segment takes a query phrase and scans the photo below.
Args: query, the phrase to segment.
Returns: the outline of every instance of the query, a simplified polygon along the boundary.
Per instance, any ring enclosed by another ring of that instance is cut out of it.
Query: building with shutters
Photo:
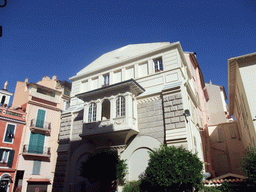
[[[26,105],[27,118],[26,119],[26,125],[22,134],[23,134],[17,168],[17,174],[15,182],[15,187],[20,188],[24,191],[52,191],[52,186],[57,154],[56,152],[58,147],[58,138],[60,122],[61,111],[67,107],[69,102],[69,95],[71,87],[70,83],[56,79],[56,75],[51,78],[44,76],[41,81],[36,83],[28,82],[28,78],[23,82],[18,81],[16,87],[12,107],[18,107],[22,105]]]
[[[21,107],[17,108],[13,108],[9,107],[9,102],[10,98],[13,94],[7,90],[7,83],[6,81],[4,88],[0,90],[0,102],[1,100],[0,109],[0,186],[3,191],[9,192],[13,191],[14,184],[17,167],[16,168],[17,163],[20,146],[23,129],[26,122],[26,116],[25,109]]]
[[[179,42],[172,43],[166,42],[156,43],[134,44],[125,46],[107,53],[92,62],[70,79],[72,81],[71,104],[70,108],[62,113],[58,152],[53,191],[89,191],[94,187],[88,180],[81,177],[80,172],[81,163],[87,159],[88,155],[102,148],[115,150],[121,158],[127,160],[128,169],[127,181],[137,180],[147,167],[149,158],[149,152],[164,144],[184,147],[196,154],[206,165],[210,163],[205,159],[202,144],[201,132],[205,130],[199,115],[199,101],[195,90],[200,89],[200,94],[206,94],[204,82],[200,73],[193,75],[187,60]],[[195,88],[194,77],[203,85],[199,88]],[[199,97],[206,101],[206,96]],[[205,167],[207,171],[212,169]]]

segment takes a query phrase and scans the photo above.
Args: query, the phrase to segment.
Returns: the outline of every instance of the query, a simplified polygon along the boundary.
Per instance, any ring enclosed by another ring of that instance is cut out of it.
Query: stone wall
[[[138,103],[137,107],[138,117],[138,123],[139,135],[142,136],[150,136],[157,139],[161,142],[163,143],[164,141],[164,125],[163,118],[162,101],[159,95],[158,97],[139,100]]]
[[[184,114],[183,103],[182,96],[180,91],[176,92],[163,93],[163,97],[164,115],[164,119],[166,130],[166,143],[169,144],[173,144],[177,143],[177,144],[186,142],[187,137],[186,124],[186,120]]]

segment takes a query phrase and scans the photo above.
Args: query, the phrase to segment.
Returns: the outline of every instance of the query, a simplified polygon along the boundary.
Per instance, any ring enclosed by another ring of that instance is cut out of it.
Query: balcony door
[[[45,110],[38,109],[37,117],[36,122],[36,127],[41,128],[45,127],[44,126],[45,114]]]
[[[37,133],[33,133],[31,132],[29,144],[28,151],[30,153],[43,154],[44,145],[45,135],[44,135]],[[44,126],[45,115],[45,111],[40,109],[38,109],[37,117],[36,122],[36,127],[43,128]]]

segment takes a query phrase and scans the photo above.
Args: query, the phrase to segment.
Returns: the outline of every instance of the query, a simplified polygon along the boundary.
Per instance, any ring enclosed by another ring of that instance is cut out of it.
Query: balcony
[[[124,117],[116,117],[116,118],[104,120],[98,122],[84,123],[83,126],[82,132],[80,135],[80,137],[92,140],[97,144],[102,145],[100,144],[106,143],[110,145],[122,145],[126,143],[130,137],[139,133],[139,132],[135,125],[135,118],[133,123],[127,122],[127,119]]]
[[[49,147],[45,147],[34,145],[29,145],[25,144],[24,146],[23,144],[23,148],[22,155],[28,159],[33,159],[36,158],[34,157],[39,158],[43,160],[50,160],[51,152],[51,148]]]
[[[51,130],[51,123],[47,122],[38,123],[36,120],[37,119],[32,119],[30,124],[30,128],[31,132],[43,134],[47,136],[50,136]]]

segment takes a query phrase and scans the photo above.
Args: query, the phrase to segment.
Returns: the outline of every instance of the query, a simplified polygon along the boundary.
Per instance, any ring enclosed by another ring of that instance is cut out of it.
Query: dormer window
[[[163,71],[163,69],[162,58],[160,58],[152,60],[154,61],[155,71],[155,72],[162,71]]]
[[[107,75],[103,75],[103,87],[106,86],[110,85],[109,84],[109,74],[105,74]]]

